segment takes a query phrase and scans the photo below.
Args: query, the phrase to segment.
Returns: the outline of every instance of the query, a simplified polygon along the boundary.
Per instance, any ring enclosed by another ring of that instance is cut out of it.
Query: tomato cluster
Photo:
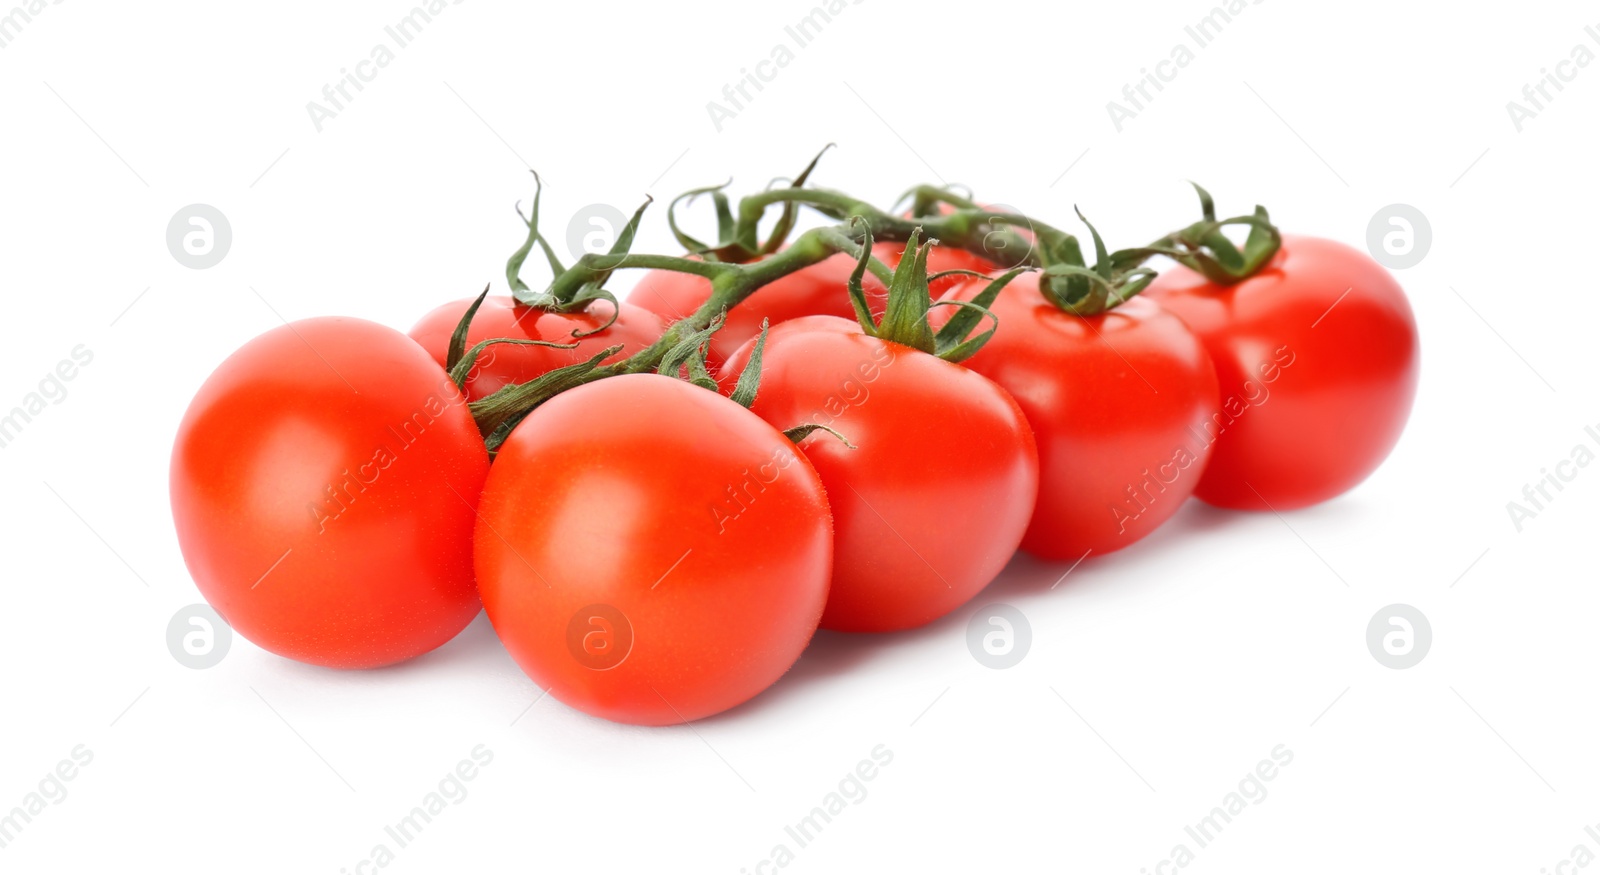
[[[801,183],[747,200],[742,216],[783,201],[782,231],[758,245],[753,224],[726,222],[720,246],[693,245],[690,258],[630,254],[638,213],[610,253],[561,267],[529,219],[529,241],[511,260],[512,295],[451,301],[424,316],[408,335],[359,319],[326,317],[288,324],[246,343],[206,380],[180,424],[172,457],[171,498],[179,543],[200,592],[242,636],[289,659],[335,668],[371,668],[408,660],[449,641],[483,608],[516,663],[553,696],[594,716],[646,725],[682,723],[730,709],[768,688],[798,659],[818,627],[869,634],[921,627],[957,610],[997,577],[1016,550],[1073,563],[1135,544],[1171,517],[1191,494],[1222,508],[1281,511],[1325,501],[1354,487],[1379,465],[1400,437],[1416,389],[1417,330],[1403,291],[1371,258],[1331,240],[1280,235],[1264,214],[1217,221],[1202,189],[1205,219],[1141,249],[1108,253],[1092,226],[1095,263],[1085,264],[1075,237],[946,192],[922,188],[910,214],[891,215]],[[517,269],[535,244],[545,249],[557,276],[542,294],[521,284]],[[842,221],[782,245],[796,203]],[[624,302],[603,288],[612,271],[651,268]],[[1220,233],[1227,224],[1251,228],[1242,248]],[[1158,255],[1178,263],[1159,276],[1143,262]],[[998,259],[995,239],[1026,258]],[[921,225],[949,239],[920,243]]]

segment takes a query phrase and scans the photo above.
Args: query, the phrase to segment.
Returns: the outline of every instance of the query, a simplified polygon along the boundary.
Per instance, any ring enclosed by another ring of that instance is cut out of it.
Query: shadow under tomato
[[[920,641],[961,635],[973,606],[965,606],[923,627],[892,633],[851,633],[819,629],[797,663],[768,689],[747,702],[721,713],[694,722],[713,724],[722,721],[736,721],[769,708],[782,708],[791,701],[810,696],[819,688],[825,689],[839,677],[858,672],[872,662],[891,657],[897,649],[913,646]]]
[[[489,663],[514,665],[485,612],[480,609],[472,621],[452,639],[434,650],[406,662],[376,670],[387,671],[411,669],[433,670],[445,667],[464,672],[484,670]]]

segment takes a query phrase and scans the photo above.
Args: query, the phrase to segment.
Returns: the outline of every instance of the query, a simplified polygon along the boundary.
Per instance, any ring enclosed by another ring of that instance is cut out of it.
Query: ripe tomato
[[[399,662],[431,650],[455,636],[479,610],[470,559],[475,504],[489,468],[486,449],[458,388],[420,346],[395,330],[358,319],[317,318],[285,325],[251,340],[220,365],[199,390],[180,425],[172,456],[171,501],[180,546],[192,576],[207,601],[243,636],[269,651],[304,662],[339,668],[369,668]]]
[[[997,575],[1015,551],[1032,511],[1039,478],[1035,446],[1021,410],[1003,389],[974,372],[920,351],[865,335],[857,323],[828,315],[791,320],[771,329],[763,354],[761,387],[751,410],[780,429],[816,423],[836,429],[856,446],[852,449],[828,433],[814,433],[800,442],[826,487],[835,523],[834,578],[821,626],[842,631],[891,631],[924,625],[965,603]],[[742,369],[754,346],[753,341],[734,354],[722,372],[730,378]]]
[[[1418,374],[1418,338],[1414,317],[1404,293],[1389,273],[1365,254],[1332,240],[1285,235],[1281,249],[1259,273],[1231,287],[1219,287],[1188,268],[1178,267],[1161,275],[1144,293],[1184,320],[1200,336],[1218,370],[1222,409],[1207,429],[1216,446],[1195,495],[1216,506],[1254,510],[1299,508],[1321,502],[1353,488],[1378,467],[1399,439],[1413,402]]]
[[[574,708],[615,721],[659,726],[694,720],[739,705],[771,685],[794,663],[811,638],[826,599],[832,546],[828,503],[816,473],[787,438],[737,403],[694,385],[653,373],[605,378],[554,397],[525,418],[502,445],[484,492],[474,544],[480,586],[488,615],[514,659],[534,681]]]
[[[927,271],[929,275],[951,270],[967,270],[984,273],[995,270],[997,265],[991,261],[961,248],[946,246],[936,246],[928,252]],[[906,243],[882,242],[874,245],[874,255],[891,268],[897,267],[906,250]],[[936,299],[951,289],[966,284],[970,279],[960,274],[930,281],[929,286],[931,296]],[[844,314],[848,318],[854,318],[853,312]]]
[[[1035,512],[1020,546],[1046,559],[1072,559],[1117,550],[1143,538],[1171,516],[1197,487],[1211,450],[1204,429],[1218,410],[1217,380],[1201,342],[1181,321],[1152,302],[1136,297],[1105,313],[1084,317],[1068,314],[1047,300],[1039,289],[1040,273],[1013,279],[990,307],[1001,325],[989,342],[963,364],[999,383],[1018,401],[1032,428],[1039,452],[1040,488]],[[971,299],[988,284],[975,280],[947,294],[944,300]],[[938,307],[935,319],[945,320],[956,311],[951,307]]]
[[[585,360],[609,346],[620,344],[625,348],[606,362],[630,356],[661,338],[666,326],[657,314],[625,302],[619,303],[618,319],[602,331],[577,339],[573,335],[597,330],[611,316],[610,302],[596,301],[587,310],[562,314],[524,306],[510,296],[488,296],[481,305],[468,329],[466,349],[484,340],[503,338],[541,340],[553,343],[578,343],[578,348],[566,349],[528,345],[498,344],[487,347],[480,354],[466,382],[467,397],[474,401],[487,396],[505,386],[529,381],[549,371]],[[473,298],[446,303],[426,314],[408,334],[428,351],[442,368],[446,365],[450,338]]]
[[[854,319],[854,312],[847,290],[847,283],[856,262],[846,253],[839,253],[818,263],[765,285],[727,313],[725,325],[711,338],[708,361],[714,371],[739,347],[759,334],[764,319],[775,325],[787,320],[810,315],[834,315]],[[677,271],[661,270],[647,273],[629,295],[628,302],[660,315],[669,324],[690,315],[709,299],[711,286],[707,278]],[[868,272],[861,284],[875,311],[881,312],[886,291],[881,281]]]

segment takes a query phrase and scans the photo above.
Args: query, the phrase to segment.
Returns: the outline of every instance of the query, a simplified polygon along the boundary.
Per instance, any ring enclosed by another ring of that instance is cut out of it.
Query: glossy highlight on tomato
[[[761,388],[751,409],[776,427],[822,424],[840,432],[855,448],[827,432],[815,431],[799,444],[825,484],[835,524],[833,583],[821,626],[841,631],[880,632],[920,627],[963,605],[997,576],[1018,546],[1033,507],[1039,474],[1033,439],[1021,410],[1003,389],[975,372],[911,348],[864,334],[857,323],[827,315],[790,320],[771,329],[764,349]],[[723,372],[737,374],[754,349],[751,341],[731,358]]]
[[[253,339],[222,363],[202,386],[181,421],[172,456],[170,482],[172,511],[184,560],[202,594],[235,631],[265,649],[298,661],[338,668],[369,668],[400,662],[436,648],[460,632],[479,611],[470,552],[475,507],[490,464],[484,445],[459,389],[421,347],[397,331],[364,320],[329,317],[289,323]]]
[[[833,541],[828,503],[816,471],[784,435],[732,400],[689,383],[653,373],[610,377],[561,394],[527,415],[502,445],[483,494],[475,540],[477,574],[488,616],[518,665],[552,696],[587,713],[625,723],[660,725],[691,721],[734,707],[769,687],[794,663],[811,638],[827,598]]]
[[[1325,501],[1350,490],[1373,472],[1396,445],[1411,410],[1418,380],[1419,344],[1414,316],[1404,293],[1392,276],[1365,253],[1324,238],[1284,235],[1281,249],[1260,272],[1232,286],[1218,286],[1188,268],[1176,267],[1158,278],[1144,293],[1181,318],[1202,339],[1216,367],[1222,408],[1207,429],[1215,440],[1214,453],[1195,495],[1216,506],[1253,510],[1300,508]]]

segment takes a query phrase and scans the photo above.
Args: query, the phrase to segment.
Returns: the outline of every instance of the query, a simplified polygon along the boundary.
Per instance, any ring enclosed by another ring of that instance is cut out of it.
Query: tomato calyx
[[[469,409],[492,457],[516,425],[541,403],[560,393],[592,381],[602,362],[623,350],[625,345],[618,344],[600,351],[585,361],[552,370],[528,382],[508,385],[488,396],[469,403]]]
[[[466,348],[466,340],[471,323],[489,293],[490,286],[486,285],[484,290],[465,311],[452,333],[447,351],[446,368],[453,382],[463,391],[481,353],[491,345],[506,344],[541,346],[560,349],[575,349],[579,344],[575,342],[566,344],[532,339],[502,338],[487,339],[474,345],[470,350]]]
[[[492,456],[520,421],[540,405],[559,394],[590,382],[607,373],[602,362],[623,349],[623,345],[614,345],[581,362],[552,370],[528,382],[509,385],[468,405]],[[710,338],[724,325],[724,316],[719,314],[704,328],[690,332],[674,343],[664,354],[654,372],[679,379],[713,392],[719,392],[719,386],[708,370],[707,359]],[[752,405],[759,390],[762,355],[767,337],[768,325],[764,319],[761,332],[729,398],[747,409]],[[532,344],[571,349],[577,346],[529,340],[493,339],[478,343],[453,364],[450,373],[459,386],[463,384],[478,354],[489,345],[500,343]],[[471,318],[470,312],[463,320],[464,326]]]
[[[782,434],[792,442],[797,445],[812,433],[818,431],[823,431],[843,443],[846,448],[853,450],[860,449],[843,434],[828,426],[816,423],[807,423],[783,430]]]
[[[1092,266],[1087,265],[1078,241],[1072,234],[1049,240],[1041,239],[1043,275],[1039,284],[1040,291],[1049,302],[1066,313],[1079,316],[1092,316],[1112,309],[1143,291],[1156,276],[1156,272],[1142,264],[1152,253],[1142,250],[1120,250],[1110,253],[1096,227],[1075,206],[1075,212],[1090,232],[1095,252],[1095,260]]]
[[[952,362],[959,362],[976,353],[994,334],[998,327],[998,318],[987,308],[1013,278],[1034,268],[1020,266],[995,277],[968,270],[943,271],[930,277],[927,272],[928,254],[939,242],[931,237],[921,243],[921,229],[912,230],[905,250],[913,257],[902,257],[890,280],[886,305],[882,318],[875,320],[861,283],[871,258],[872,235],[864,220],[853,221],[864,228],[865,240],[855,268],[846,285],[859,325],[865,334],[913,348]],[[937,302],[942,306],[955,306],[961,309],[936,334],[929,323],[930,308],[934,306],[929,289],[930,281],[954,274],[982,277],[992,280],[983,291],[970,300]],[[991,326],[979,335],[968,337],[987,316]]]
[[[603,286],[630,250],[643,214],[653,200],[649,195],[619,233],[610,250],[598,259],[582,259],[570,269],[564,266],[538,227],[539,208],[543,182],[534,170],[536,189],[529,215],[523,216],[519,204],[516,211],[528,230],[525,242],[508,258],[506,276],[514,298],[518,304],[554,313],[582,312],[597,300],[610,303],[610,315],[602,324],[588,331],[573,331],[573,338],[579,339],[604,331],[613,325],[621,312],[616,296]],[[544,254],[552,271],[552,283],[544,290],[536,293],[520,277],[521,268],[536,244]]]
[[[783,245],[794,228],[799,203],[785,200],[777,222],[764,242],[760,240],[757,221],[736,222],[725,190],[733,181],[729,180],[719,185],[693,189],[676,196],[668,205],[667,218],[669,228],[677,241],[687,252],[712,261],[739,264],[752,262],[778,251]],[[692,203],[699,197],[707,194],[712,198],[717,220],[717,245],[710,246],[683,231],[677,222],[676,211],[679,204],[686,201]],[[775,179],[768,185],[769,192],[781,182],[789,182],[788,189],[803,190],[806,182],[824,154],[836,145],[830,142],[820,150],[793,180]]]
[[[1254,275],[1270,262],[1282,245],[1281,231],[1271,222],[1265,206],[1257,205],[1253,214],[1218,220],[1212,195],[1199,184],[1191,182],[1201,200],[1202,219],[1141,249],[1125,251],[1128,255],[1143,258],[1152,255],[1165,255],[1201,274],[1219,286],[1231,286]],[[1242,249],[1225,236],[1223,228],[1245,224],[1251,228]]]

